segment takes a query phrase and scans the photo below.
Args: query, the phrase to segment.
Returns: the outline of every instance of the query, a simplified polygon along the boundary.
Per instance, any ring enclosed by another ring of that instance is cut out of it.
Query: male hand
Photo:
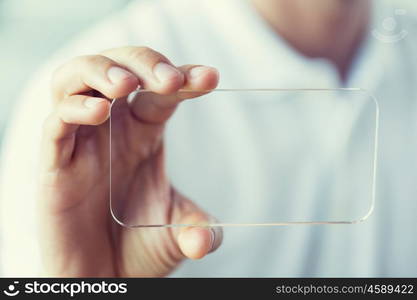
[[[126,97],[139,86],[153,92],[140,94],[135,101],[117,100],[112,110],[112,161],[112,202],[129,203],[128,214],[136,220],[141,220],[145,223],[168,224],[172,223],[199,224],[210,222],[211,218],[191,201],[176,191],[166,176],[164,165],[163,133],[165,123],[174,112],[178,104],[187,97],[199,97],[203,91],[214,89],[218,82],[218,73],[214,68],[192,65],[176,67],[160,53],[145,47],[124,47],[105,51],[99,55],[76,57],[58,69],[53,75],[52,92],[54,100],[54,111],[45,122],[43,136],[39,191],[42,252],[47,276],[81,277],[148,276],[165,276],[185,258],[198,259],[215,250],[221,244],[222,230],[200,226],[173,228],[150,228],[128,229],[117,224],[111,217],[109,211],[109,129],[108,122],[111,105],[110,99]],[[175,93],[180,89],[195,90],[197,93]]]

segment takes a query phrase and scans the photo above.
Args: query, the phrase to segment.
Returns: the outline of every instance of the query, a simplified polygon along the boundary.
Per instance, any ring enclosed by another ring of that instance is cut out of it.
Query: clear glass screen
[[[186,226],[194,224],[180,224],[171,216],[175,193],[185,197],[217,219],[207,226],[322,224],[352,224],[365,220],[372,212],[375,200],[375,180],[377,156],[378,108],[376,100],[364,90],[352,89],[219,89],[195,98],[181,102],[174,111],[173,106],[149,105],[160,96],[148,91],[139,91],[125,99],[117,99],[113,101],[110,122],[110,207],[113,218],[120,224],[128,227],[161,226]],[[141,119],[134,114],[144,108],[151,117],[154,111],[164,110],[163,119],[173,114],[165,124]],[[195,91],[181,91],[175,96],[182,99],[197,96]]]

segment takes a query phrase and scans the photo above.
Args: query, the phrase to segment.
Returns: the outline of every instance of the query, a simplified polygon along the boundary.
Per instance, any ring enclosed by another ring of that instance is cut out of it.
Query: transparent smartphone
[[[166,198],[167,190],[158,190],[160,178],[166,178],[177,191],[195,203],[218,220],[206,226],[270,226],[304,224],[351,224],[363,221],[371,215],[375,200],[379,111],[376,99],[361,88],[338,89],[218,89],[195,99],[187,100],[180,104],[165,126],[163,150],[156,159],[143,159],[147,155],[140,151],[132,157],[132,148],[141,149],[141,143],[149,139],[149,128],[154,124],[143,124],[142,120],[126,121],[134,105],[158,96],[148,91],[140,91],[126,99],[114,99],[110,120],[110,209],[114,220],[125,227],[165,227],[197,225],[177,223],[172,216],[172,199]],[[178,95],[185,98],[196,92],[180,91]],[[155,126],[155,134],[161,129]]]

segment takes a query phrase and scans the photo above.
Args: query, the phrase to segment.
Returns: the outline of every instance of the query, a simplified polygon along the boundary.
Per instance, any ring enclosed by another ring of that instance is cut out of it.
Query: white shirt
[[[266,25],[251,7],[244,1],[183,0],[161,1],[139,1],[83,34],[45,65],[22,95],[13,120],[10,124],[3,157],[1,187],[1,252],[3,276],[38,276],[41,266],[36,227],[36,172],[42,123],[51,108],[49,93],[49,78],[53,69],[67,59],[76,55],[96,53],[103,49],[127,45],[146,45],[164,54],[177,65],[192,63],[211,65],[219,69],[221,76],[220,87],[283,88],[305,87],[320,88],[340,88],[336,70],[326,60],[308,59],[296,53]],[[408,36],[394,43],[381,42],[370,33],[355,59],[346,86],[369,89],[376,96],[381,107],[378,177],[375,211],[366,222],[356,225],[225,228],[225,238],[221,249],[200,261],[187,261],[174,272],[174,276],[417,276],[417,186],[416,182],[417,158],[417,63],[415,55],[417,49],[414,12],[407,9],[407,14],[397,18],[400,27],[408,30]],[[207,111],[207,118],[196,119],[190,106],[184,106],[174,118],[172,127],[167,136],[168,160],[169,171],[176,186],[209,207],[209,201],[223,201],[222,221],[227,221],[236,216],[249,216],[247,207],[229,204],[230,195],[246,195],[247,183],[258,180],[263,188],[258,190],[272,196],[275,188],[273,181],[262,181],[263,169],[256,164],[262,154],[263,149],[260,144],[251,148],[250,161],[246,175],[240,176],[240,169],[230,168],[217,173],[216,183],[226,182],[231,178],[236,178],[237,185],[222,195],[220,190],[208,189],[190,173],[178,167],[188,159],[201,162],[201,156],[184,157],[184,146],[176,143],[202,139],[198,130],[183,130],[186,124],[199,124],[200,128],[213,126],[209,121],[218,111]],[[309,171],[317,181],[288,181],[288,190],[298,187],[308,195],[320,195],[320,184],[329,180],[319,164],[309,164]],[[380,30],[379,23],[396,8],[382,1],[376,1],[371,28]],[[232,124],[244,124],[244,119],[233,112],[242,109],[234,102],[228,108],[230,118],[215,126],[226,128]],[[261,221],[274,215],[269,202],[256,204],[257,216]],[[273,126],[260,127],[254,119],[249,119],[252,132],[259,133],[274,130]],[[218,164],[223,167],[236,160],[233,150],[219,158]],[[251,144],[251,139],[227,141],[231,148],[242,149]],[[276,155],[278,163],[285,158]],[[333,151],[345,151],[336,147]],[[277,174],[277,179],[286,174]],[[192,170],[198,166],[190,164]]]

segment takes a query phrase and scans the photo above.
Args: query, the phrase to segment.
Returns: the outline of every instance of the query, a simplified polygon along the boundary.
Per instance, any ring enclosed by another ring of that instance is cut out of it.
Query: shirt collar
[[[217,8],[229,14],[221,16],[223,20],[219,25],[223,27],[223,32],[243,59],[239,68],[240,73],[246,74],[245,79],[251,87],[300,88],[335,88],[342,87],[335,66],[325,59],[309,58],[297,52],[269,26],[255,10],[249,0],[233,0],[224,2]],[[382,62],[389,62],[392,58],[392,47],[381,42],[372,35],[372,29],[376,27],[388,10],[383,1],[375,1],[372,10],[372,15],[368,31],[353,60],[348,77],[343,87],[353,87],[369,89],[373,89],[385,71]],[[219,17],[218,10],[215,16]]]

